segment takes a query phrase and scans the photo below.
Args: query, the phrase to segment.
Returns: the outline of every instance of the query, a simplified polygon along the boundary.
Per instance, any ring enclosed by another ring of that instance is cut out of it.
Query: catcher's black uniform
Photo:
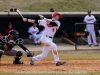
[[[22,49],[27,52],[27,57],[33,56],[32,53],[25,46],[23,46],[23,43],[24,42],[22,38],[18,38],[18,37],[13,39],[13,40],[10,40],[10,37],[9,37],[10,35],[13,35],[9,33],[9,35],[8,36],[3,36],[0,38],[0,52],[2,52],[2,54],[4,54],[4,55],[15,56],[15,60],[13,62],[14,64],[23,64],[23,62],[20,61],[20,58],[21,58],[22,54],[24,54],[20,51],[13,49],[14,46],[16,45],[20,46]],[[8,50],[4,50],[4,46],[6,44],[8,48]],[[11,30],[11,32],[15,32],[14,34],[16,34],[16,30]],[[18,31],[17,31],[18,32]],[[0,53],[1,54],[1,53]],[[1,56],[2,56],[2,55]]]

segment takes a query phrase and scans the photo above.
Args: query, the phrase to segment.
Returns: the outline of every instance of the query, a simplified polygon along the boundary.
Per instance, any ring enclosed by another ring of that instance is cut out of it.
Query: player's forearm
[[[35,21],[36,20],[32,19],[23,18],[23,21],[26,22],[34,23]]]
[[[32,33],[30,32],[27,33],[30,35],[32,35]]]
[[[48,23],[50,23],[50,20],[49,20],[42,15],[39,15],[40,18],[44,20]]]
[[[83,22],[86,22],[86,20],[83,20]]]
[[[33,19],[27,19],[27,21],[31,23],[35,23],[35,20]]]
[[[18,46],[19,46],[26,52],[29,50],[24,46],[22,44],[18,44]]]

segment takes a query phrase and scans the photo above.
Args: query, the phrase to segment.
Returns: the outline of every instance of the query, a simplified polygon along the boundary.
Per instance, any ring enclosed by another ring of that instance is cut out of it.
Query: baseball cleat
[[[64,65],[66,62],[67,61],[60,61],[56,63],[56,66]]]
[[[41,45],[41,43],[37,43],[37,45]]]
[[[89,46],[90,48],[92,44],[90,44]]]
[[[32,61],[32,56],[30,59],[30,65],[33,66],[34,66],[34,61]]]
[[[93,45],[95,46],[99,46],[98,43],[97,45]]]
[[[19,61],[16,62],[14,59],[13,64],[23,64],[23,62],[19,60]]]

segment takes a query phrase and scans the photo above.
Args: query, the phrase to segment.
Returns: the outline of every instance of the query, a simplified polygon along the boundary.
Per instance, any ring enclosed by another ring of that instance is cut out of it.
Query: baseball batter
[[[88,37],[87,35],[88,44],[91,48],[92,43],[91,42],[91,35],[93,40],[94,46],[99,46],[96,41],[96,37],[94,29],[94,24],[86,24],[86,29],[89,33]],[[89,23],[94,23],[96,20],[94,16],[92,15],[91,14],[91,10],[86,11],[88,12],[88,15],[85,16],[84,21],[84,22]]]
[[[1,59],[2,55],[15,56],[14,59],[13,64],[22,64],[24,63],[20,60],[22,55],[23,55],[22,51],[16,50],[12,48],[16,45],[17,45],[23,49],[27,54],[27,57],[32,57],[33,56],[33,52],[32,54],[24,45],[23,47],[23,39],[19,38],[18,39],[19,33],[17,30],[11,30],[7,36],[2,36],[0,39],[0,57]]]
[[[52,19],[47,19],[43,17],[45,16],[39,15],[41,19],[42,18],[44,19],[40,20],[33,20],[35,19],[31,20],[33,19],[28,19],[28,23],[29,22],[34,23],[36,22],[40,24],[38,25],[41,25],[45,27],[42,34],[41,39],[41,43],[42,43],[44,47],[43,46],[43,50],[41,54],[31,58],[30,61],[30,65],[34,65],[34,62],[40,60],[44,58],[48,55],[49,51],[52,50],[52,52],[55,62],[56,66],[58,66],[62,65],[66,63],[65,61],[60,61],[59,58],[57,48],[57,46],[54,42],[53,44],[53,40],[52,42],[54,36],[56,32],[60,26],[60,21],[59,23],[58,19],[63,17],[62,16],[60,13],[56,12],[55,11],[52,15]],[[23,21],[26,22],[27,20],[26,18],[23,18]]]
[[[35,45],[40,44],[40,41],[41,33],[39,33],[39,30],[36,26],[38,25],[35,23],[34,22],[33,26],[31,26],[28,30],[29,35],[30,33],[29,38],[32,39],[33,39]]]

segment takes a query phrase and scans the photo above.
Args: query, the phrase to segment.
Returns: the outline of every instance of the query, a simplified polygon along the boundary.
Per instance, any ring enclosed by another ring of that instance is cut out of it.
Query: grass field
[[[93,53],[89,52],[88,53],[86,52],[77,52],[79,53],[75,52],[71,52],[73,53],[69,52],[68,53],[66,52],[61,52],[60,54],[59,52],[59,56],[61,59],[68,60],[75,60],[73,59],[78,60],[78,59],[81,60],[79,59],[84,60],[84,59],[88,60],[95,59],[93,60],[97,59],[95,60],[100,60],[100,52],[91,52]],[[2,60],[13,60],[13,57],[9,56],[4,56],[3,55]],[[50,52],[46,58],[43,60],[49,60],[53,59],[52,53]],[[26,57],[25,52],[22,58],[24,60],[28,60],[30,59]],[[37,55],[41,53],[39,52],[37,53],[34,54]]]
[[[100,11],[99,8],[100,10],[100,0],[0,0],[0,11],[6,11],[10,9],[11,8],[18,8],[22,11],[26,11],[31,12],[29,11],[34,12],[32,11],[37,12],[49,12],[49,10],[52,6],[55,10],[55,11],[66,12],[74,11],[72,12],[79,11],[86,11],[87,9],[91,9],[93,11]]]

